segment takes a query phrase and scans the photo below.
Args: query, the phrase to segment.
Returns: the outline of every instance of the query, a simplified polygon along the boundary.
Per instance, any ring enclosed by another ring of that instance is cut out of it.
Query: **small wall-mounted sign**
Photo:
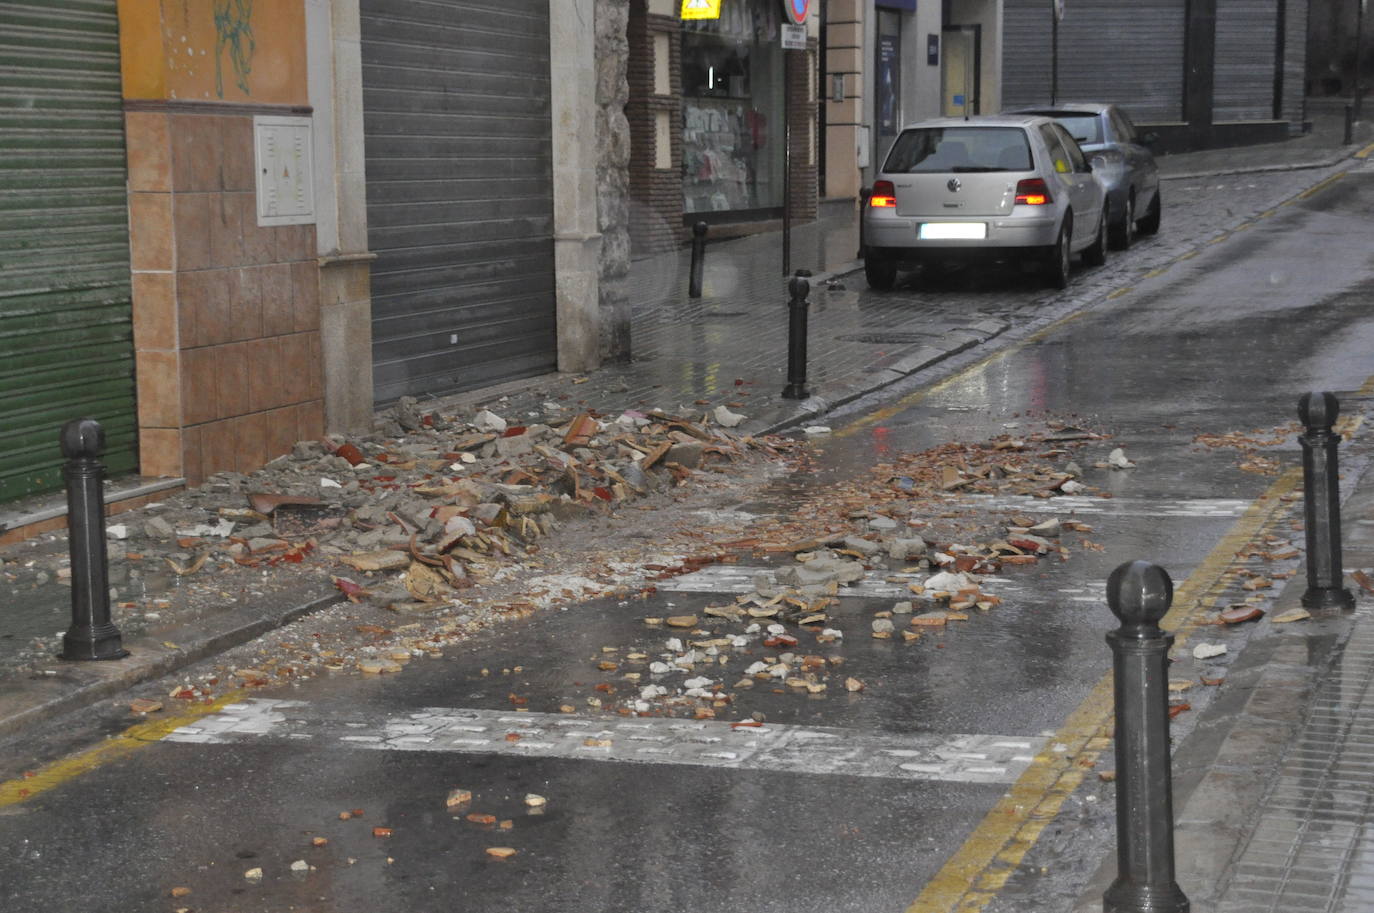
[[[719,19],[721,12],[721,0],[682,0],[679,17],[683,20]]]
[[[929,32],[927,42],[927,59],[928,65],[935,66],[939,64],[940,35]]]
[[[811,0],[783,0],[783,5],[787,14],[794,24],[804,25],[807,19]]]
[[[838,103],[842,103],[845,99],[845,73],[831,73],[831,101]]]
[[[310,117],[254,116],[254,122],[257,222],[259,226],[295,224],[310,224],[314,222],[313,177],[313,158]]]
[[[807,50],[807,34],[805,25],[796,25],[788,23],[783,23],[781,29],[781,47],[786,50]]]

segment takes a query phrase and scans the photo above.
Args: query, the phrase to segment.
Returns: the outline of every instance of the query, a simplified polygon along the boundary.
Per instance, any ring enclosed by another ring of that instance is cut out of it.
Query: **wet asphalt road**
[[[794,492],[860,471],[885,454],[1016,431],[1042,415],[1078,419],[1115,436],[1078,457],[1090,482],[1115,496],[1079,507],[1104,552],[1075,548],[1072,561],[1005,573],[988,587],[1005,601],[995,611],[914,644],[869,639],[866,622],[897,597],[872,580],[865,596],[845,596],[832,614],[849,637],[824,649],[869,684],[866,693],[812,698],[760,688],[741,693],[723,720],[765,714],[765,733],[714,725],[559,714],[560,707],[594,698],[603,646],[652,651],[669,632],[644,627],[643,616],[693,612],[733,591],[730,575],[707,572],[663,586],[650,600],[602,600],[544,614],[391,677],[316,681],[290,690],[260,693],[242,731],[191,741],[161,741],[0,813],[0,894],[7,910],[376,911],[689,911],[903,910],[1008,789],[1024,756],[1040,749],[1108,668],[1101,583],[1115,564],[1140,557],[1159,562],[1182,582],[1272,479],[1239,470],[1235,452],[1194,447],[1194,434],[1270,429],[1293,420],[1296,397],[1307,389],[1359,390],[1374,370],[1367,355],[1374,341],[1367,215],[1374,198],[1374,175],[1351,174],[1089,311],[931,384],[932,377],[826,420],[839,432],[825,445],[822,473],[761,491],[738,509],[788,512]],[[877,762],[895,744],[937,761],[919,772]],[[991,502],[988,513],[1064,514],[1062,504]],[[1138,468],[1116,473],[1088,467],[1121,445]],[[971,737],[1002,765],[952,762]],[[443,798],[458,786],[474,792],[473,804],[450,813]],[[465,820],[471,810],[513,822],[505,831]],[[1110,802],[1110,788],[1093,782],[1080,799]],[[491,845],[519,849],[508,861],[487,858]],[[938,295],[918,279],[897,295]],[[538,814],[522,802],[528,792],[548,797]],[[1015,908],[1041,909],[1027,892]],[[1271,454],[1295,462],[1296,446]],[[293,875],[297,859],[314,868]]]

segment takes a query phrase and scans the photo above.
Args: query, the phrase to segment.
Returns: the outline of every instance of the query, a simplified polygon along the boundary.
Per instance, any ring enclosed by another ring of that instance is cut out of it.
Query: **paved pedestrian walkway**
[[[699,300],[687,297],[687,252],[635,260],[629,277],[634,359],[578,377],[556,376],[456,398],[454,402],[500,405],[514,415],[556,391],[572,393],[583,407],[609,411],[638,406],[691,411],[722,405],[748,417],[742,430],[760,432],[815,421],[837,406],[1015,329],[1011,320],[898,296],[874,298],[859,294],[857,222],[852,202],[825,203],[820,221],[793,230],[790,267],[811,270],[810,399],[789,401],[778,395],[787,382],[788,295],[778,231],[708,245],[705,293]],[[1254,667],[1256,729],[1232,728],[1236,738],[1257,743],[1243,772],[1251,781],[1248,791],[1224,791],[1240,775],[1214,763],[1215,778],[1200,782],[1180,805],[1182,881],[1187,883],[1196,910],[1369,910],[1374,883],[1374,827],[1369,823],[1374,767],[1363,758],[1374,739],[1374,697],[1367,686],[1374,671],[1374,622],[1362,611],[1315,624],[1305,633],[1284,634]],[[204,619],[162,639],[175,642],[175,649],[143,649],[119,664],[88,664],[45,683],[41,702],[24,692],[0,695],[0,734],[145,681],[252,638],[313,608],[322,594],[302,592],[296,600],[275,596],[270,608],[236,607],[211,624]],[[1330,166],[1360,152],[1360,144],[1343,145],[1343,112],[1337,104],[1314,104],[1312,133],[1280,144],[1161,157],[1165,181],[1181,181],[1202,175]],[[5,642],[58,629],[68,590],[54,582],[28,604],[5,607],[8,630],[0,630],[0,674],[4,674]],[[1374,485],[1373,481],[1362,484],[1350,502],[1347,568],[1374,568]],[[1255,764],[1264,746],[1278,755],[1279,778],[1255,786]],[[1285,720],[1278,727],[1259,697],[1281,695]],[[1219,825],[1205,818],[1206,809],[1231,801],[1234,814]],[[1094,910],[1091,888],[1079,908]],[[23,560],[12,549],[0,561]]]
[[[1318,612],[1308,621],[1280,626],[1264,621],[1226,675],[1223,695],[1209,707],[1173,758],[1176,878],[1197,913],[1364,913],[1374,908],[1374,640],[1374,594],[1347,580],[1358,601],[1355,611]],[[1342,460],[1353,465],[1343,481],[1343,566],[1348,574],[1374,572],[1374,473],[1369,469],[1370,431],[1366,429],[1342,449]],[[1073,913],[1099,913],[1103,894],[1118,872],[1114,849],[1106,846],[1101,866],[1073,907]],[[1273,617],[1298,608],[1307,583],[1302,574],[1291,580],[1272,608]]]

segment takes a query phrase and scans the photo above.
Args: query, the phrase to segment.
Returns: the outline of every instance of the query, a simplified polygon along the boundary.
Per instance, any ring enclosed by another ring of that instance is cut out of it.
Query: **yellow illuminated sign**
[[[720,19],[721,0],[682,0],[680,19],[685,20],[710,19]]]

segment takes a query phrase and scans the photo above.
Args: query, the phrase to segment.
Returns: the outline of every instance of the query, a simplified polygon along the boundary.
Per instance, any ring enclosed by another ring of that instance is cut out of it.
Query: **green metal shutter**
[[[136,419],[125,158],[116,0],[5,0],[0,5],[0,501],[62,487],[57,430],[68,419],[90,415],[104,425],[108,442],[105,461],[112,474],[136,468]]]

